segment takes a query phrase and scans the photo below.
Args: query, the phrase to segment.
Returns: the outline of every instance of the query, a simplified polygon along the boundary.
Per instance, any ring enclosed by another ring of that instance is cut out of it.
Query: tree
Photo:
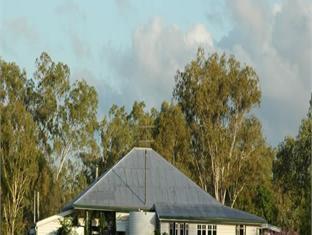
[[[58,129],[58,122],[60,118],[60,114],[63,108],[64,101],[70,90],[70,80],[69,82],[70,72],[69,67],[65,64],[53,62],[51,58],[47,53],[43,52],[36,60],[36,70],[33,79],[27,79],[27,93],[26,108],[32,113],[34,120],[35,120],[40,131],[40,146],[44,151],[45,155],[52,158],[55,139],[59,131]],[[53,161],[53,159],[48,159],[49,161]]]
[[[146,112],[145,110],[146,106],[144,102],[142,100],[141,102],[135,101],[132,107],[131,113],[130,113],[128,117],[130,125],[132,129],[134,141],[134,145],[138,147],[150,147],[153,142],[153,131],[155,128],[154,123],[155,119],[158,114],[156,110],[152,108],[151,112]]]
[[[70,71],[67,65],[60,63],[54,63],[47,53],[42,53],[39,59],[36,60],[37,69],[35,73],[34,80],[30,81],[28,86],[30,91],[29,107],[41,131],[42,147],[45,149],[45,153],[52,158],[53,163],[56,167],[56,171],[54,176],[57,181],[65,163],[69,156],[79,156],[79,152],[91,151],[95,151],[95,141],[94,134],[97,128],[97,94],[94,88],[90,86],[84,81],[76,81],[72,86],[69,81],[70,75]]]
[[[113,105],[109,112],[108,118],[104,118],[101,123],[100,128],[101,138],[101,142],[103,154],[103,163],[104,165],[102,170],[105,170],[109,168],[133,147],[134,143],[133,137],[133,133],[128,119],[128,115],[126,112],[124,107],[118,107],[117,105]]]
[[[96,116],[97,112],[97,94],[94,88],[89,86],[85,81],[76,81],[72,87],[68,95],[65,99],[64,105],[61,109],[60,113],[57,119],[57,134],[55,139],[54,146],[56,153],[60,158],[60,162],[57,168],[56,179],[57,179],[67,158],[73,155],[79,156],[79,153],[83,152],[94,153],[97,149],[94,135],[98,125]]]
[[[237,145],[230,160],[231,168],[228,168],[229,173],[227,175],[229,179],[227,184],[229,201],[231,202],[230,206],[234,207],[237,199],[244,189],[248,188],[248,190],[255,188],[257,194],[261,193],[262,185],[268,185],[271,178],[272,164],[274,153],[272,149],[266,144],[261,129],[261,125],[257,118],[251,116],[243,121],[242,126],[237,136]]]
[[[180,106],[163,102],[159,113],[155,121],[154,136],[153,148],[163,156],[170,162],[175,165],[189,175],[190,162],[189,154],[190,156],[190,136],[188,127],[183,114],[181,110]]]
[[[1,220],[3,221],[1,230],[8,234],[18,234],[22,232],[25,225],[23,220],[24,210],[27,204],[27,198],[33,186],[33,182],[37,175],[37,160],[40,155],[40,151],[37,147],[38,136],[37,135],[37,129],[30,114],[26,110],[24,106],[25,94],[26,73],[20,70],[16,64],[12,63],[7,63],[0,60],[0,140],[0,156],[1,178],[1,193],[2,198],[1,209]]]
[[[184,71],[178,71],[176,75],[176,85],[174,91],[174,96],[181,107],[191,130],[194,165],[198,173],[198,182],[204,189],[208,190],[211,181],[212,182],[214,194],[217,200],[224,204],[230,193],[230,205],[234,204],[237,197],[246,187],[245,181],[251,183],[247,180],[248,174],[246,176],[246,171],[253,169],[257,170],[256,164],[262,161],[266,161],[264,156],[262,160],[260,155],[267,147],[262,136],[260,124],[255,117],[249,115],[251,110],[260,104],[261,93],[259,89],[258,78],[254,70],[248,66],[241,66],[239,62],[232,56],[213,54],[208,58],[206,58],[202,49],[199,49],[196,59],[192,61],[186,66]],[[235,179],[233,182],[233,171],[235,174]],[[244,176],[244,181],[239,178]],[[258,137],[255,141],[253,137]]]
[[[300,231],[300,234],[311,234],[311,157],[312,135],[312,97],[311,97],[309,110],[306,118],[302,120],[297,137],[296,138],[288,137],[279,145],[275,161],[273,167],[273,179],[277,189],[280,194],[281,200],[278,204],[279,208],[279,221],[282,226],[289,229]]]
[[[36,127],[30,114],[26,112],[25,108],[19,101],[1,108],[0,129],[1,127],[1,146],[0,151],[2,176],[1,181],[3,192],[3,213],[5,225],[5,230],[7,234],[18,234],[23,231],[24,223],[23,218],[23,214],[26,203],[26,198],[29,194],[38,172],[37,160],[39,156],[40,152],[37,146],[37,138]]]
[[[7,234],[18,234],[22,232],[25,224],[23,219],[24,211],[27,205],[27,198],[33,186],[38,173],[38,166],[37,161],[41,153],[37,146],[38,138],[38,134],[36,126],[31,116],[27,111],[24,105],[26,94],[25,84],[26,82],[26,73],[20,70],[18,66],[13,63],[6,63],[0,59],[0,70],[1,74],[0,79],[0,140],[1,193],[2,197],[1,211],[2,216],[1,220],[4,221],[1,228]]]
[[[145,103],[141,102],[135,101],[132,107],[131,114],[127,113],[124,106],[120,107],[113,105],[109,111],[108,117],[103,118],[100,125],[101,143],[103,159],[102,170],[108,169],[111,166],[134,147],[145,146],[145,147],[150,146],[150,141],[153,142],[154,121],[157,115],[157,111],[153,109],[149,112],[145,112]]]
[[[35,190],[40,192],[41,196],[41,202],[48,206],[40,208],[43,216],[48,216],[57,211],[85,186],[86,186],[88,175],[80,174],[86,172],[88,168],[87,162],[91,159],[97,158],[99,151],[95,136],[98,127],[97,116],[97,94],[94,87],[90,86],[83,80],[78,80],[72,83],[70,80],[70,70],[68,66],[60,62],[55,63],[47,53],[43,52],[36,61],[36,70],[32,79],[25,79],[25,93],[23,101],[26,109],[32,116],[38,130],[38,147],[44,153],[42,158],[40,158],[38,176],[35,181]]]

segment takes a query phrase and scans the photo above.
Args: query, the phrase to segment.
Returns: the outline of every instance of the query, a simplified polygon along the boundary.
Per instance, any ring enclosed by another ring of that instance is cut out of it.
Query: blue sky
[[[35,58],[44,50],[56,61],[62,61],[70,66],[73,80],[83,78],[96,87],[100,101],[100,116],[106,113],[110,106],[115,103],[129,108],[135,100],[145,100],[148,106],[159,106],[163,100],[170,99],[177,69],[183,69],[184,65],[194,56],[198,47],[204,47],[207,53],[218,51],[233,54],[243,63],[251,64],[259,74],[262,93],[262,104],[255,112],[262,122],[264,133],[269,143],[275,146],[287,135],[296,135],[300,121],[306,114],[311,91],[312,35],[312,5],[310,1],[301,0],[275,1],[238,0],[234,1],[195,0],[153,1],[113,0],[71,1],[0,0],[0,56],[5,60],[14,61],[27,70],[29,76],[33,74]]]

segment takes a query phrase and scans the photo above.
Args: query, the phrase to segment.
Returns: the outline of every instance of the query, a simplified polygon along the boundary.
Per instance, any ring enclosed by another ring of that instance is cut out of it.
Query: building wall
[[[169,234],[169,223],[165,222],[161,222],[160,224],[160,228],[161,234],[165,233]]]
[[[61,226],[58,219],[52,221],[50,221],[44,224],[39,225],[39,227],[37,224],[37,230],[36,235],[57,235],[58,230]],[[82,227],[73,227],[72,230],[75,233],[73,234],[82,235],[84,234],[84,228]]]
[[[234,225],[219,225],[218,223],[217,228],[217,235],[235,235],[236,233],[236,226]]]
[[[56,215],[54,215],[36,222],[36,234],[39,235],[52,235],[57,234],[58,229],[61,227],[60,220],[61,220],[65,217],[71,215],[73,212],[73,210],[69,210]],[[78,229],[78,234],[80,234],[79,231]]]
[[[194,235],[192,234],[197,235],[197,224],[190,223],[189,226],[189,235]]]
[[[258,233],[257,232],[257,228],[258,228],[260,227],[252,226],[246,226],[246,235],[257,235]]]
[[[38,226],[37,227],[37,235],[53,235],[57,234],[57,233],[58,230],[61,226],[58,220],[54,220],[56,221],[51,221],[45,224]]]
[[[231,225],[217,224],[217,235],[236,235],[236,225]],[[160,225],[160,230],[161,234],[166,233],[169,235],[169,222],[161,222]],[[260,228],[256,226],[246,226],[246,235],[257,235],[257,228]],[[197,224],[193,223],[189,223],[189,235],[197,235]]]

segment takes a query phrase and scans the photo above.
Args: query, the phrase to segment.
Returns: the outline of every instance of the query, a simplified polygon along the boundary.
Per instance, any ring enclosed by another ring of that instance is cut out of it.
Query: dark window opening
[[[197,235],[217,235],[217,226],[215,225],[207,224],[209,225],[205,224],[200,224],[198,225],[197,226]]]
[[[246,226],[244,225],[237,225],[236,228],[236,235],[246,235]]]
[[[174,223],[170,223],[169,227],[170,225],[169,233],[170,235],[174,235]]]

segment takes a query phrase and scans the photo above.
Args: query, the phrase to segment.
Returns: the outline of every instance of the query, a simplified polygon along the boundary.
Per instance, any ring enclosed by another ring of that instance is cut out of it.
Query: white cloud
[[[275,15],[281,12],[282,8],[282,7],[281,3],[274,3],[272,11],[273,15]]]
[[[228,1],[232,14],[232,18],[235,23],[233,29],[218,45],[218,47],[229,52],[234,54],[240,60],[252,65],[255,69],[259,76],[262,90],[263,98],[262,106],[258,113],[263,121],[265,133],[267,134],[269,141],[275,144],[281,141],[284,135],[296,135],[300,121],[306,114],[309,99],[312,88],[312,75],[311,71],[312,55],[312,19],[311,2],[298,0],[290,0],[271,6],[264,1],[239,0],[237,1]]]
[[[206,47],[211,48],[213,47],[213,40],[211,35],[206,29],[204,25],[200,24],[196,25],[191,29],[191,30],[187,32],[186,37],[186,42],[189,46],[193,47],[196,46],[201,45],[206,48]]]
[[[195,25],[186,32],[184,32],[175,25],[167,25],[159,18],[155,18],[147,24],[137,28],[133,35],[132,42],[132,47],[124,51],[118,51],[111,48],[105,48],[103,54],[109,65],[112,69],[112,76],[115,79],[110,82],[112,87],[119,88],[119,92],[125,97],[123,101],[125,105],[131,105],[133,101],[138,99],[146,101],[148,106],[158,106],[165,99],[170,99],[174,85],[174,77],[178,69],[182,69],[190,60],[195,54],[198,46],[212,47],[213,43],[210,34],[203,25]]]

